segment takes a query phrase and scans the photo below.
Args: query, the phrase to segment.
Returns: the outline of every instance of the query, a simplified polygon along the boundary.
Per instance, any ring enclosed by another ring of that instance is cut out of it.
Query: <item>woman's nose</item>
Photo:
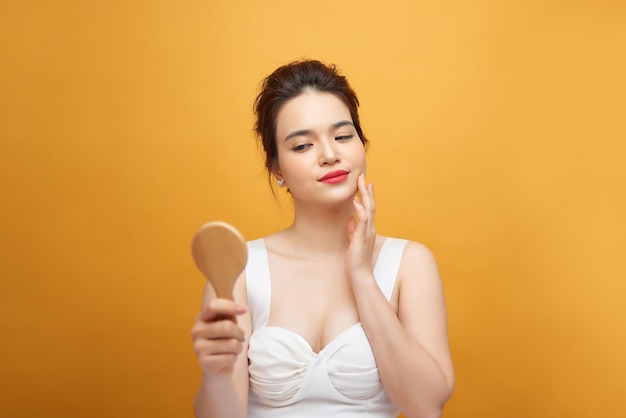
[[[334,138],[328,141],[324,141],[321,147],[320,160],[320,165],[329,165],[334,164],[340,161],[339,153],[336,146],[337,144],[334,139]]]

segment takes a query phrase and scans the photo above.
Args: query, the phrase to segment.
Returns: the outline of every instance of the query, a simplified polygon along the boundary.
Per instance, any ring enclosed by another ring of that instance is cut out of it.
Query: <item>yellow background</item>
[[[200,301],[203,280],[190,259],[190,238],[203,222],[219,219],[233,223],[251,240],[289,223],[289,200],[272,199],[252,132],[252,104],[260,79],[279,65],[303,56],[337,63],[359,93],[364,130],[371,140],[368,178],[376,182],[379,232],[425,242],[438,256],[449,306],[450,340],[459,384],[444,414],[446,418],[559,417],[626,417],[626,219],[626,104],[626,3],[620,0],[556,1],[329,1],[41,1],[6,1],[0,6],[1,238],[1,345],[0,415],[10,417],[192,417],[191,402],[199,377],[188,333]]]

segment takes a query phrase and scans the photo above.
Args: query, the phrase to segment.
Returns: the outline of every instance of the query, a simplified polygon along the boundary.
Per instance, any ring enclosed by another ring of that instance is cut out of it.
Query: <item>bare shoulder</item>
[[[261,238],[267,251],[271,253],[281,254],[286,252],[285,250],[290,248],[289,240],[288,235],[285,230],[281,230],[268,235]]]
[[[403,278],[405,275],[413,276],[423,274],[431,275],[436,274],[437,278],[439,277],[437,262],[434,254],[427,246],[421,243],[413,241],[408,241],[403,254],[400,269],[400,274]]]
[[[432,251],[425,244],[418,242],[409,240],[406,245],[404,254],[406,258],[427,260],[434,261],[434,255]]]
[[[419,242],[409,241],[406,245],[399,268],[398,277],[399,298],[400,302],[401,310],[406,313],[406,309],[413,309],[418,307],[410,308],[414,303],[419,303],[424,307],[436,303],[443,304],[443,288],[438,265],[434,254],[427,246]],[[402,301],[409,302],[408,307],[406,303],[402,307]]]

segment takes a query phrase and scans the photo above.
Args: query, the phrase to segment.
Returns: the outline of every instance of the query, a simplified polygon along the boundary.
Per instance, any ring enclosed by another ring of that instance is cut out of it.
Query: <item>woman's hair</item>
[[[355,92],[350,86],[345,76],[340,75],[335,65],[328,65],[316,60],[304,60],[290,63],[278,68],[262,81],[261,90],[254,103],[254,112],[256,116],[255,131],[263,146],[265,153],[265,166],[271,177],[271,169],[278,157],[276,139],[276,120],[281,107],[289,100],[298,96],[308,89],[320,92],[325,92],[333,94],[343,101],[349,110],[356,130],[363,144],[367,145],[368,141],[364,135],[361,127],[358,112],[359,101]]]

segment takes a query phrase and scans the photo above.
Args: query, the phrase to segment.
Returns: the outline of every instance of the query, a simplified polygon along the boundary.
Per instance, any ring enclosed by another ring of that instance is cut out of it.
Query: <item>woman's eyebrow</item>
[[[353,126],[354,128],[354,124],[351,121],[345,120],[332,124],[331,127],[333,129],[337,129],[344,126]]]
[[[290,133],[285,137],[285,141],[297,136],[306,136],[312,134],[312,130],[308,129],[303,129],[305,130],[298,130]],[[335,130],[340,128],[344,126],[354,126],[354,125],[351,121],[347,120],[342,120],[331,125],[331,130]]]
[[[289,133],[286,137],[285,140],[286,141],[294,137],[299,136],[306,136],[311,134],[312,132],[311,130],[307,129],[303,130],[300,130]]]

